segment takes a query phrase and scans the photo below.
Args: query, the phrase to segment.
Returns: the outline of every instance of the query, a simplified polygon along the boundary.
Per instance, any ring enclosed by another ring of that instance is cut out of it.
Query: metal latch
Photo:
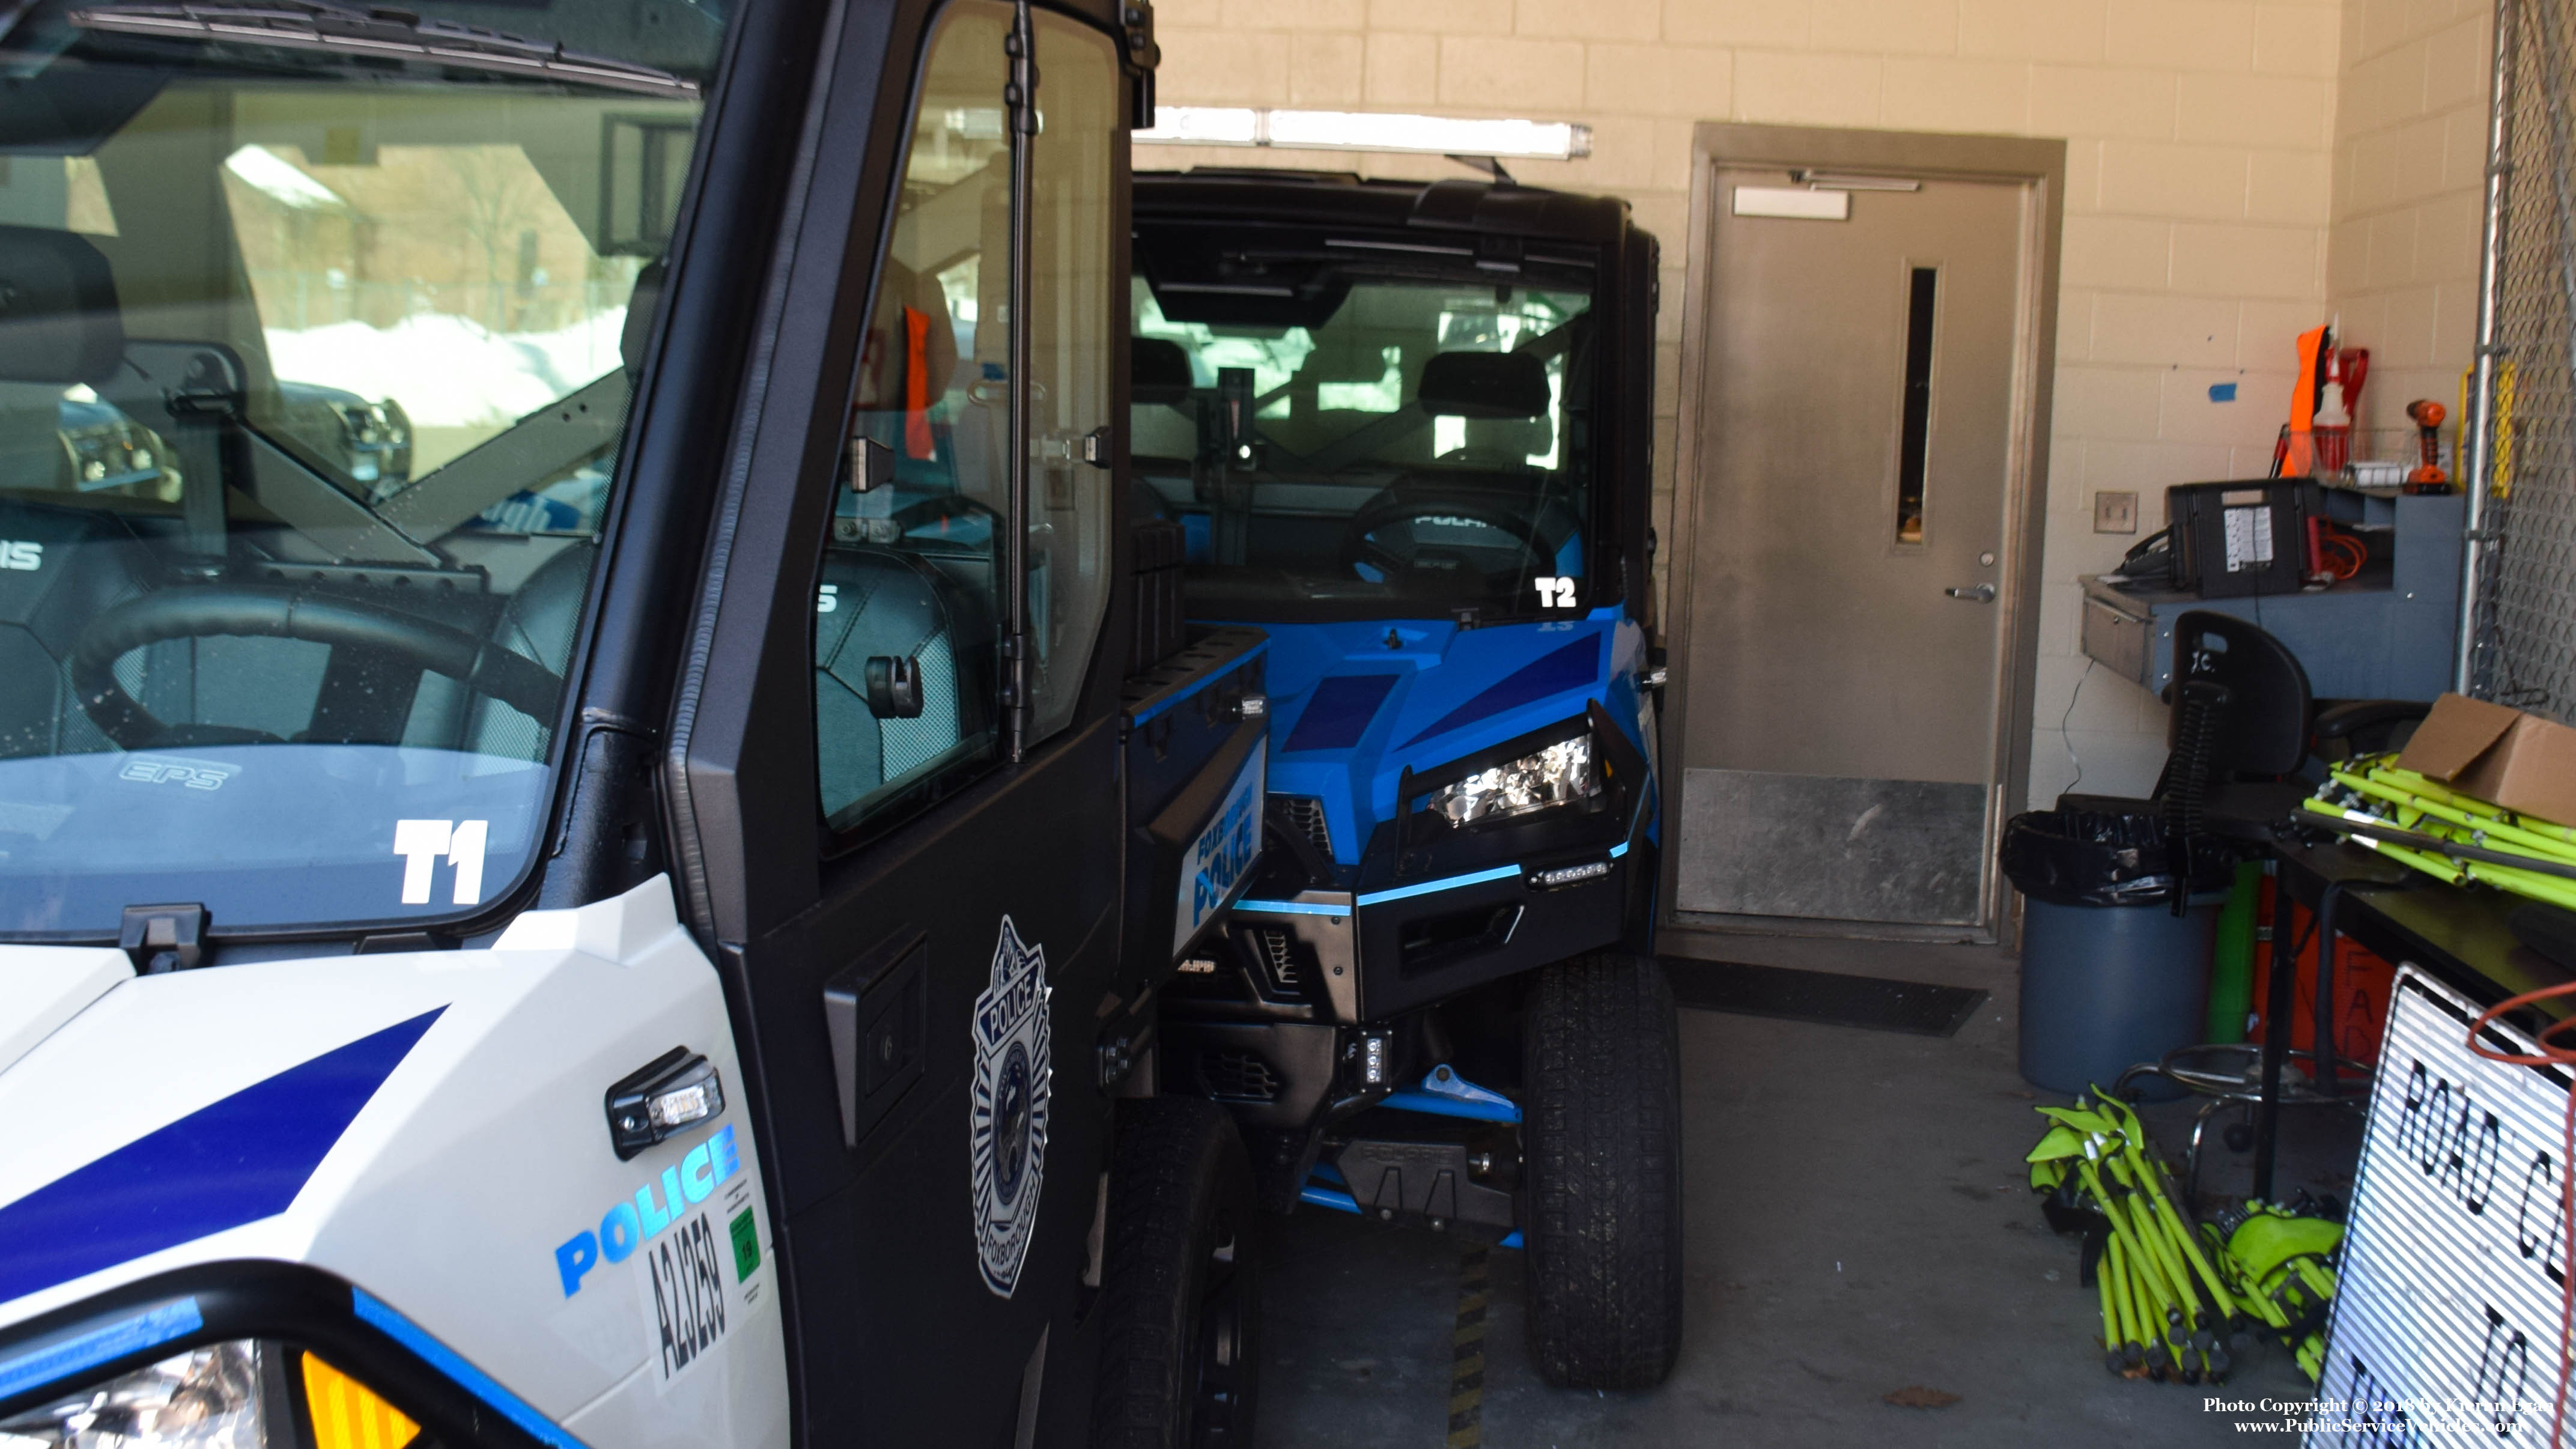
[[[871,713],[880,720],[918,718],[923,714],[924,702],[918,660],[913,656],[871,656],[865,661],[864,674],[866,704]]]
[[[849,445],[850,476],[849,485],[852,492],[865,493],[894,482],[896,473],[896,455],[892,447],[862,435],[852,438]]]

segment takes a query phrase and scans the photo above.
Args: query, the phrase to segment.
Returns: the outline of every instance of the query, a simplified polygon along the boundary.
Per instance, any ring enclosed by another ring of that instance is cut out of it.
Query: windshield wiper
[[[270,0],[263,4],[201,3],[104,5],[71,11],[68,21],[81,29],[157,38],[245,44],[447,66],[617,90],[678,100],[696,100],[698,84],[669,72],[608,57],[568,50],[558,44],[481,27],[423,17],[399,8],[378,6],[362,10],[308,0]]]

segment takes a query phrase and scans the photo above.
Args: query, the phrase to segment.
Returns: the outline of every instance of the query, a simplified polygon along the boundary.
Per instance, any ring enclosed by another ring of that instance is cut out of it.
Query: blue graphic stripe
[[[1366,906],[1464,887],[1516,876],[1522,872],[1519,865],[1507,865],[1462,875],[1358,896],[1357,905]]]
[[[1524,1120],[1520,1107],[1508,1102],[1495,1103],[1446,1096],[1424,1091],[1405,1090],[1391,1093],[1377,1105],[1431,1115],[1473,1120],[1514,1123]]]
[[[441,1013],[442,1006],[305,1061],[168,1124],[0,1208],[0,1303],[158,1251],[284,1212],[366,1103]]]
[[[1510,865],[1359,896],[1355,904],[1366,906],[1479,884],[1520,874],[1525,867]],[[1240,908],[1303,914],[1339,914],[1343,908],[1314,906],[1295,903],[1245,901]],[[1629,852],[1629,842],[1622,841],[1607,852],[1608,859],[1617,860]]]
[[[1300,1189],[1300,1201],[1310,1204],[1346,1213],[1359,1214],[1361,1210],[1350,1193],[1330,1188],[1320,1187],[1310,1183]]]
[[[190,1297],[170,1302],[67,1339],[0,1359],[0,1400],[70,1377],[130,1354],[155,1347],[199,1330],[204,1324],[196,1298]]]
[[[1269,647],[1268,640],[1264,641],[1234,659],[1227,670],[1205,675],[1185,689],[1155,704],[1143,712],[1133,717],[1133,724],[1143,724],[1196,695],[1221,679],[1231,677],[1231,671],[1244,665],[1266,653]]]
[[[1347,915],[1352,908],[1347,905],[1264,900],[1246,898],[1237,902],[1235,908],[1236,912],[1328,916]]]
[[[359,1319],[380,1330],[483,1401],[537,1440],[556,1449],[588,1449],[584,1443],[389,1305],[360,1289],[352,1288],[353,1310]]]
[[[1285,752],[1343,749],[1357,744],[1400,676],[1393,674],[1331,675],[1320,681],[1281,750]]]
[[[1544,655],[1485,689],[1404,743],[1405,748],[1552,695],[1592,686],[1598,680],[1606,634],[1594,633]]]

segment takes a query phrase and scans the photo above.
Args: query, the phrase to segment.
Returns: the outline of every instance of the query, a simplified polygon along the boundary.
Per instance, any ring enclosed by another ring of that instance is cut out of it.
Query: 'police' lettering
[[[690,1150],[677,1165],[663,1168],[657,1177],[638,1187],[631,1201],[620,1201],[602,1217],[596,1232],[582,1231],[555,1250],[556,1267],[566,1298],[579,1292],[586,1274],[600,1262],[621,1263],[674,1225],[688,1207],[706,1201],[720,1185],[738,1174],[742,1165],[732,1125],[728,1124]],[[715,1332],[722,1332],[720,1309]]]
[[[688,1203],[692,1205],[702,1202],[713,1192],[716,1182],[711,1159],[710,1145],[702,1143],[687,1154],[679,1169],[678,1179]]]
[[[583,1231],[557,1249],[555,1255],[564,1294],[568,1299],[579,1290],[581,1279],[599,1260],[599,1242],[590,1231]]]
[[[604,1255],[613,1263],[626,1261],[642,1238],[634,1206],[620,1202],[605,1214],[598,1230]]]

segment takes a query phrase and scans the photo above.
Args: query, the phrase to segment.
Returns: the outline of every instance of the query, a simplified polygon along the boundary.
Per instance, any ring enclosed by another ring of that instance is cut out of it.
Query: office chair
[[[2305,670],[2288,647],[2249,620],[2197,609],[2175,619],[2167,759],[2152,795],[2145,799],[2063,794],[2058,809],[2160,817],[2165,825],[2177,882],[2171,909],[2181,916],[2194,884],[2215,888],[2237,863],[2271,853],[2274,824],[2294,817],[2315,783],[2297,777],[2312,751],[2344,757],[2391,747],[2430,707],[2415,701],[2356,700],[2318,709]],[[2185,1175],[2186,1193],[2194,1193],[2208,1118],[2229,1106],[2252,1110],[2261,1098],[2261,1046],[2241,1043],[2203,1043],[2128,1068],[2113,1089],[2123,1096],[2136,1078],[2156,1075],[2208,1100],[2195,1117]],[[2332,941],[2319,941],[2319,1051],[2288,1052],[2288,1059],[2307,1061],[2309,1081],[2283,1080],[2279,1105],[2360,1107],[2366,1100],[2368,1069],[2334,1057],[2324,1003],[2332,999]],[[2276,940],[2273,970],[2295,971],[2300,951]],[[2337,1080],[2349,1071],[2349,1091]],[[2288,1031],[2286,1020],[2268,1027]]]
[[[2061,794],[2056,808],[2090,813],[2157,816],[2164,822],[2179,882],[2213,884],[2223,871],[2268,847],[2271,825],[2294,811],[2314,786],[2294,778],[2307,759],[2315,712],[2307,675],[2296,657],[2279,640],[2248,620],[2196,609],[2175,620],[2167,759],[2152,794],[2144,799],[2094,795]],[[2172,910],[2184,914],[2188,889],[2177,889]]]

